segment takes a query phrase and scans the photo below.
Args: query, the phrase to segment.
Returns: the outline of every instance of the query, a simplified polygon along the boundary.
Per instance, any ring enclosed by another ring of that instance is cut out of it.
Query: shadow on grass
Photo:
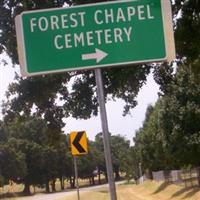
[[[183,188],[176,192],[171,196],[171,198],[180,196],[181,195],[184,193],[186,193],[192,190],[192,188],[190,187],[188,188]]]
[[[35,194],[29,194],[29,195],[22,192],[17,192],[15,193],[10,193],[0,194],[0,199],[7,198],[12,198],[23,197],[28,196],[32,196]]]
[[[200,188],[198,187],[186,187],[188,188],[183,188],[176,192],[170,197],[173,198],[174,198],[184,194],[186,195],[181,199],[186,199],[190,198],[196,194],[196,193],[200,191]]]
[[[157,190],[152,193],[155,194],[156,194],[162,191],[167,188],[170,184],[166,182],[162,183],[158,188],[159,189],[155,189]]]
[[[200,191],[200,188],[198,187],[194,187],[196,188],[192,188],[192,190],[186,194],[183,198],[183,199],[187,199],[193,196],[198,192]]]

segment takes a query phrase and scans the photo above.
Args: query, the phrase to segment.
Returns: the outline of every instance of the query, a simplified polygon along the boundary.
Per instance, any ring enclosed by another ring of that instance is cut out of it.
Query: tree
[[[1,179],[0,184],[2,185],[8,182],[9,179],[13,180],[18,181],[16,180],[22,179],[26,176],[27,172],[27,166],[25,161],[25,157],[24,153],[17,149],[12,146],[13,142],[15,142],[14,139],[8,137],[7,132],[7,128],[4,122],[2,121],[0,121],[0,173]]]
[[[79,177],[84,179],[87,178],[88,178],[91,185],[93,185],[95,184],[94,177],[95,176],[94,172],[97,166],[96,157],[98,155],[94,155],[97,153],[95,147],[95,143],[91,141],[88,141],[88,154],[83,156],[79,158],[78,159],[78,165]]]
[[[151,173],[152,171],[161,170],[166,170],[171,168],[172,166],[169,153],[166,151],[165,147],[165,143],[162,130],[162,123],[161,119],[162,111],[162,99],[160,99],[153,108],[151,105],[147,107],[146,116],[144,123],[143,122],[143,127],[138,130],[134,139],[135,146],[134,147],[134,152],[138,161],[137,165],[142,164],[143,172],[148,171],[149,173],[150,178],[152,178],[152,174]]]
[[[130,143],[129,141],[125,139],[125,137],[118,135],[112,135],[110,139],[111,147],[111,152],[113,165],[113,169],[115,173],[115,179],[118,180],[120,179],[120,172],[126,172],[125,168],[126,164],[129,159],[130,153]]]
[[[175,21],[175,36],[177,55],[177,71],[166,64],[155,70],[155,79],[160,86],[162,98],[162,112],[160,120],[162,125],[162,131],[165,141],[164,145],[172,157],[171,163],[172,161],[176,167],[182,167],[187,164],[194,166],[199,165],[197,159],[198,155],[195,159],[193,156],[194,151],[198,154],[199,122],[199,103],[198,99],[199,87],[199,80],[200,50],[199,46],[200,42],[199,33],[199,27],[200,21],[199,17],[200,11],[200,2],[191,0],[187,1],[180,0],[176,0],[173,6],[174,16],[178,16]]]
[[[115,178],[116,180],[120,179],[120,172],[123,172],[128,173],[127,170],[126,165],[129,160],[131,155],[130,152],[130,142],[124,137],[120,135],[110,135],[111,154],[112,158],[113,166],[113,170],[115,174]],[[106,180],[107,178],[107,173],[106,169],[104,153],[103,142],[103,137],[102,133],[98,133],[95,138],[95,145],[97,152],[98,155],[97,160],[97,166],[99,178],[100,180],[100,173],[102,170],[106,176]]]
[[[52,147],[46,146],[47,147],[43,147],[41,154],[42,154],[41,171],[41,172],[43,183],[45,183],[47,193],[48,192],[50,192],[49,183],[51,180],[52,182],[52,191],[54,192],[56,191],[55,186],[55,181],[58,176],[58,167],[57,169],[58,162],[58,158],[59,156],[55,148],[54,150]]]
[[[160,72],[157,80],[161,83],[162,92],[159,100],[151,112],[146,112],[151,114],[145,117],[146,118],[142,128],[138,132],[134,140],[136,150],[137,150],[144,167],[148,167],[152,170],[182,168],[186,166],[191,166],[196,167],[200,164],[198,155],[200,152],[199,146],[200,136],[199,132],[200,130],[199,120],[200,122],[200,96],[199,85],[190,67],[183,65],[178,67],[176,73],[171,73],[169,68],[162,68],[156,72]]]
[[[26,176],[27,172],[27,165],[26,167],[25,157],[24,153],[18,150],[14,149],[10,143],[12,142],[10,141],[9,140],[7,144],[0,144],[0,167],[1,185],[8,183],[9,180],[12,180],[17,181],[22,179]]]
[[[1,143],[7,140],[7,136],[8,137],[6,133],[6,128],[4,122],[0,120],[0,143]]]
[[[72,162],[71,153],[68,148],[66,144],[66,142],[67,140],[65,135],[63,135],[63,142],[56,148],[57,152],[57,173],[58,171],[57,177],[59,178],[61,186],[61,190],[64,190],[64,181],[66,177],[69,178],[72,176],[73,176],[73,169]]]
[[[200,162],[199,161],[198,156],[194,156],[199,153],[199,138],[200,124],[199,126],[200,117],[199,84],[195,80],[194,76],[190,69],[185,66],[181,66],[178,70],[176,75],[172,83],[168,85],[170,89],[168,94],[163,97],[163,105],[164,109],[162,115],[163,132],[165,137],[166,144],[170,152],[174,158],[174,162],[176,162],[179,167],[190,164],[194,166],[199,166]]]
[[[63,127],[62,119],[65,115],[67,118],[69,114],[77,118],[87,118],[97,114],[97,106],[98,108],[97,98],[95,93],[96,87],[94,75],[92,71],[81,71],[77,72],[73,72],[64,74],[33,77],[31,78],[24,78],[16,77],[17,82],[10,86],[8,96],[8,100],[4,110],[6,115],[6,119],[12,120],[12,117],[22,112],[30,114],[32,107],[36,106],[35,114],[39,115],[44,115],[45,119],[52,124],[56,123],[56,126]],[[135,97],[138,95],[139,90],[146,81],[146,76],[149,74],[151,66],[149,65],[143,65],[141,66],[136,66],[127,68],[109,69],[103,71],[105,86],[105,92],[106,96],[110,95],[114,98],[121,98],[125,101],[126,105],[124,109],[124,114],[128,113],[131,108],[135,107],[136,103]],[[10,1],[1,1],[0,12],[0,20],[1,18],[0,29],[2,32],[0,36],[0,51],[6,51],[13,61],[13,63],[18,63],[16,48],[16,42],[14,22],[14,17],[18,14],[25,10],[40,9],[38,8],[61,7],[65,2],[70,5],[93,2],[91,1],[72,1],[68,0],[56,1],[49,1],[41,2],[36,0],[31,2],[21,1],[14,2]],[[72,88],[71,90],[67,90],[67,85],[71,79],[73,79]],[[56,102],[57,98],[63,100],[64,104],[60,107]]]
[[[49,184],[50,181],[54,181],[59,175],[59,178],[65,175],[64,169],[60,166],[58,166],[58,162],[61,164],[65,164],[63,167],[65,167],[67,160],[66,161],[65,157],[67,150],[65,142],[66,137],[60,132],[56,134],[57,141],[53,143],[49,134],[49,129],[48,125],[45,120],[39,117],[29,116],[30,117],[24,116],[16,118],[11,122],[7,121],[5,124],[4,130],[6,130],[1,133],[6,132],[7,139],[2,142],[4,146],[5,142],[9,145],[8,149],[13,149],[17,152],[19,152],[17,155],[23,155],[19,161],[24,161],[26,168],[26,174],[22,173],[21,174],[15,173],[19,178],[17,182],[21,182],[25,184],[24,192],[28,194],[30,193],[30,185],[38,185],[42,186],[45,184],[47,193],[50,191]],[[16,167],[13,163],[10,167]],[[17,159],[18,157],[13,152],[13,154]],[[13,175],[12,174],[9,170],[9,174]],[[53,186],[52,188],[54,191],[55,189]],[[16,180],[15,176],[13,179]],[[13,169],[13,174],[15,171]]]
[[[181,0],[175,0],[174,9],[174,14],[177,15],[181,15],[177,20],[175,32],[175,37],[177,53],[179,60],[183,61],[187,65],[191,65],[194,71],[199,73],[200,56],[200,40],[199,36],[200,32],[199,28],[200,24],[199,13],[200,15],[200,2],[191,0],[187,1]]]
[[[96,158],[97,167],[98,181],[100,185],[101,183],[101,173],[104,173],[106,177],[106,181],[108,181],[107,178],[107,174],[105,160],[104,148],[103,141],[103,137],[102,133],[98,133],[95,137],[95,146],[97,153],[98,156]]]

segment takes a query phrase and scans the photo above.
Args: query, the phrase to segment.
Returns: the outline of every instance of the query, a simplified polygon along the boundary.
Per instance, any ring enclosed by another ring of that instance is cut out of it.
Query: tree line
[[[200,1],[190,1],[175,0],[173,3],[174,29],[177,55],[176,60],[172,63],[163,63],[154,67],[154,78],[160,87],[159,98],[155,105],[156,106],[149,106],[146,112],[146,116],[142,127],[136,132],[136,136],[134,138],[134,154],[139,162],[141,162],[143,167],[143,171],[147,170],[152,177],[151,171],[160,170],[167,170],[196,167],[200,166],[199,158],[200,148],[199,150],[200,138],[200,84],[199,80],[200,76],[200,39],[199,35],[200,31],[200,20],[199,16],[200,12]],[[200,180],[198,180],[199,184],[200,186]]]
[[[1,186],[8,183],[9,180],[24,184],[24,192],[30,195],[30,186],[45,187],[48,193],[50,190],[50,184],[51,182],[52,191],[56,191],[55,184],[56,180],[60,179],[60,188],[64,190],[64,181],[67,180],[72,188],[75,186],[75,179],[73,162],[73,158],[71,154],[69,143],[69,136],[61,132],[56,134],[56,138],[51,138],[49,129],[44,119],[37,117],[31,116],[27,118],[21,117],[11,122],[0,121],[0,182]],[[100,184],[104,181],[102,178],[103,173],[107,181],[106,169],[104,157],[104,153],[102,137],[102,133],[98,133],[95,138],[95,141],[90,141],[88,146],[89,150],[88,155],[78,157],[78,164],[79,178],[88,179],[91,185],[95,184],[94,178],[98,176],[97,183]],[[130,147],[129,141],[119,135],[110,135],[111,147],[113,162],[113,166],[116,180],[120,180],[120,173],[126,173],[127,167],[127,160],[129,155]]]
[[[187,167],[199,167],[200,165],[199,159],[200,147],[200,92],[199,81],[196,80],[194,75],[188,66],[179,66],[175,74],[169,73],[169,70],[164,72],[164,79],[167,75],[171,80],[165,85],[163,85],[163,89],[164,93],[160,95],[160,97],[155,106],[149,106],[146,113],[146,117],[142,127],[138,130],[134,139],[135,144],[134,149],[138,158],[142,164],[144,169],[148,169],[149,172],[161,170],[166,170],[181,169]],[[159,70],[163,70],[161,67]]]

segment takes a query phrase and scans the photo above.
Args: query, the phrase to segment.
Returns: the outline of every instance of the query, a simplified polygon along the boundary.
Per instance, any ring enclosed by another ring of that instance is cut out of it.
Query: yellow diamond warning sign
[[[70,139],[71,151],[72,155],[79,155],[86,154],[88,153],[87,140],[86,132],[84,131],[79,131],[77,132],[75,131],[70,133]]]

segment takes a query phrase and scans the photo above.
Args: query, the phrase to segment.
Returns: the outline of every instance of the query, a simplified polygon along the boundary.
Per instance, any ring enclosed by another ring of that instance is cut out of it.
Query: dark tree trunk
[[[52,183],[52,192],[56,192],[55,182],[57,181],[53,180]]]
[[[152,169],[146,169],[144,173],[144,174],[147,179],[153,180],[153,174]],[[170,170],[165,170],[163,171],[165,179],[166,180],[168,180],[170,175]]]
[[[62,177],[60,177],[60,180],[61,190],[64,190],[64,178]]]
[[[50,191],[49,183],[48,181],[45,183],[46,191],[48,194]]]
[[[108,178],[107,173],[106,171],[105,176],[106,182],[108,182]]]
[[[101,184],[101,173],[99,169],[98,170],[98,184]]]
[[[96,185],[95,184],[94,176],[91,177],[92,181],[92,185]]]
[[[70,186],[71,188],[75,188],[75,178],[74,177],[70,177]]]
[[[149,170],[149,179],[152,180],[153,180],[153,174],[152,170]]]
[[[197,173],[198,185],[200,188],[200,167],[197,167]]]
[[[25,182],[24,187],[23,193],[27,194],[25,195],[30,195],[31,194],[30,189],[30,184]]]
[[[117,167],[115,171],[115,180],[119,180],[120,179],[119,168]]]
[[[89,185],[92,185],[92,182],[90,176],[89,179]]]

